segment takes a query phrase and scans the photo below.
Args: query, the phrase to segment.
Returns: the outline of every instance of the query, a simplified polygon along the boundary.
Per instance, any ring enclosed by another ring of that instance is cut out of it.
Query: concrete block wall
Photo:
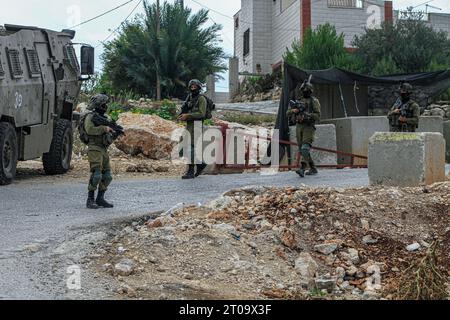
[[[389,132],[389,123],[387,117],[383,116],[384,117],[353,117],[334,119],[322,120],[320,124],[334,124],[336,128],[337,150],[342,152],[355,154],[363,156],[368,156],[369,141],[370,137],[377,132]],[[338,155],[338,164],[350,164],[352,159],[348,156]],[[367,164],[367,160],[355,158],[354,164],[363,165]]]
[[[450,163],[450,121],[445,121],[443,125],[443,132],[444,138],[446,142],[446,162],[449,163]]]
[[[385,12],[384,9],[384,1],[378,0],[373,0],[369,2],[364,1],[364,8],[352,8],[328,7],[328,1],[324,0],[322,1],[312,1],[312,29],[318,28],[316,26],[322,25],[328,22],[336,26],[337,32],[339,33],[343,32],[345,36],[345,47],[352,47],[351,43],[356,35],[362,34],[369,18],[379,14],[381,21],[384,21]],[[369,7],[373,6],[377,7],[374,3],[378,4],[379,11],[374,12],[372,11],[368,11]]]
[[[336,130],[334,125],[330,124],[322,124],[320,125],[316,125],[317,130],[315,140],[312,146],[333,150],[337,150],[336,134]],[[312,150],[311,155],[317,166],[318,165],[337,165],[337,156],[335,153],[331,153],[314,150]],[[290,141],[297,142],[296,133],[296,126],[290,126]],[[291,146],[291,156],[294,160],[297,158],[298,150],[298,146]]]
[[[442,117],[436,116],[423,116],[419,117],[419,126],[417,132],[435,132],[443,134],[443,129],[444,131],[443,124],[444,122]]]
[[[382,133],[378,132],[370,138],[369,157],[369,179],[371,185],[381,185],[407,187],[411,187],[445,181],[445,141],[441,133]]]

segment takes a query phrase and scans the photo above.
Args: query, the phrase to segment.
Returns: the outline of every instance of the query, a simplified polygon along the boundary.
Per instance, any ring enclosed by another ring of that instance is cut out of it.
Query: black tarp
[[[289,128],[286,114],[289,104],[289,100],[293,98],[293,92],[299,83],[301,83],[312,75],[311,83],[317,87],[321,87],[333,88],[345,96],[343,88],[350,88],[357,84],[358,86],[367,88],[373,86],[390,86],[398,84],[403,81],[411,83],[414,86],[420,86],[426,93],[431,98],[438,96],[450,87],[450,69],[442,71],[411,74],[401,74],[378,77],[373,77],[359,74],[337,68],[333,68],[325,70],[303,70],[288,64],[284,64],[284,76],[283,89],[275,128],[280,130],[280,140],[289,140]],[[346,113],[349,116],[366,115],[368,114],[356,114],[350,111],[355,109],[350,98],[350,101],[343,101],[348,104],[347,108],[350,112]],[[284,149],[286,145],[280,145],[280,152]],[[322,104],[322,109],[328,107]]]

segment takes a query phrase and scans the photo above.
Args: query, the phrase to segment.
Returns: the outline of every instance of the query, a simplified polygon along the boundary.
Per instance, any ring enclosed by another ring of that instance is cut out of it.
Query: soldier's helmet
[[[107,95],[103,94],[97,94],[92,97],[91,96],[90,102],[88,108],[90,110],[100,109],[104,109],[108,103],[109,102],[109,98]]]
[[[193,85],[199,86],[197,87],[200,89],[202,89],[203,85],[200,81],[196,79],[192,79],[192,81],[191,79],[188,86],[189,88]]]
[[[306,83],[303,83],[300,89],[301,92],[306,92],[313,93],[313,91],[314,89],[312,84],[308,83],[304,82]]]
[[[407,83],[402,83],[400,86],[400,93],[403,94],[410,94],[408,95],[412,94],[413,88],[413,86],[411,84]]]

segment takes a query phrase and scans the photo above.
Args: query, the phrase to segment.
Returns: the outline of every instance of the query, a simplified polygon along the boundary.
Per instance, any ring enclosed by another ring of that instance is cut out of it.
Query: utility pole
[[[156,100],[159,101],[161,100],[161,83],[159,69],[159,65],[160,61],[157,61],[156,72]],[[156,31],[156,35],[159,42],[160,30],[160,0],[157,0],[156,16],[156,24],[157,22]],[[160,58],[159,56],[160,52],[158,55],[159,59]]]

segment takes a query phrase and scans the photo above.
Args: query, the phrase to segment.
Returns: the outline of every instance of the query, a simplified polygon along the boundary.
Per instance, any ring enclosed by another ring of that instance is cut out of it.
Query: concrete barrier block
[[[443,132],[444,138],[446,142],[446,162],[449,163],[450,163],[450,121],[445,121],[443,124]]]
[[[389,122],[386,116],[380,116],[376,117],[353,117],[334,119],[330,119],[321,121],[322,124],[334,124],[336,128],[337,150],[343,152],[366,156],[368,155],[369,140],[372,135],[377,132],[389,132]],[[338,155],[338,164],[351,164],[351,157],[348,156]],[[354,164],[359,165],[366,165],[368,160],[355,158]]]
[[[369,166],[369,179],[371,185],[380,185],[409,187],[435,183],[436,182],[445,181],[445,141],[442,134],[438,133],[391,133],[383,132],[374,134],[370,140],[368,168]]]
[[[336,133],[335,126],[332,124],[323,124],[319,125],[316,125],[317,130],[315,140],[312,146],[333,150],[337,150]],[[326,152],[314,150],[310,153],[317,166],[318,165],[337,165],[337,155],[333,153]],[[292,126],[290,129],[290,141],[297,143],[296,132],[296,126]],[[298,152],[298,146],[291,146],[291,154],[295,160]]]
[[[417,132],[437,132],[443,134],[443,124],[444,122],[442,117],[438,116],[421,116],[423,117],[419,117],[419,126]]]

